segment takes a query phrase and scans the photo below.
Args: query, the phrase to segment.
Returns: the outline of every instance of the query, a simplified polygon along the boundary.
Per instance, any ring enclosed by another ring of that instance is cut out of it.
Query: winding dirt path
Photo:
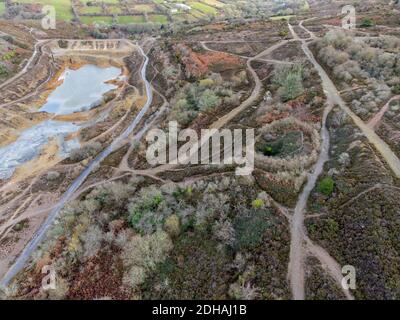
[[[318,178],[323,171],[324,164],[329,158],[329,153],[330,139],[326,124],[327,117],[335,104],[334,95],[329,94],[330,88],[329,83],[325,82],[327,76],[321,73],[322,67],[317,63],[307,45],[306,39],[300,39],[290,24],[289,29],[295,39],[301,42],[304,53],[320,74],[324,91],[327,97],[327,105],[324,111],[322,122],[321,135],[322,143],[319,157],[311,173],[309,174],[307,182],[297,202],[291,222],[291,239],[289,260],[288,275],[294,300],[305,300],[305,272],[304,267],[307,250],[317,257],[328,272],[340,285],[342,277],[341,269],[335,260],[322,248],[313,244],[306,234],[304,225],[305,213],[309,197],[316,184]],[[346,292],[346,298],[352,299],[351,293]]]
[[[0,282],[0,286],[7,286],[17,273],[22,270],[32,253],[44,238],[47,232],[65,204],[73,197],[75,193],[95,168],[120,145],[120,143],[129,137],[132,132],[137,126],[147,112],[153,100],[152,88],[146,77],[146,73],[149,59],[141,47],[137,45],[138,50],[145,59],[141,68],[141,77],[145,85],[147,99],[145,104],[127,128],[105,149],[100,153],[72,183],[60,199],[32,238],[21,253]]]
[[[291,244],[289,268],[289,276],[294,299],[304,299],[304,266],[305,248],[319,259],[333,278],[340,283],[342,276],[339,265],[324,249],[312,243],[310,239],[305,235],[304,224],[304,212],[309,195],[315,184],[317,177],[322,171],[326,151],[323,146],[321,154],[313,173],[309,178],[308,182],[300,197],[293,216],[291,233],[292,239]],[[289,29],[292,34],[294,39],[301,41],[303,50],[309,60],[317,70],[322,81],[322,85],[330,107],[337,105],[350,116],[356,125],[381,155],[392,170],[395,175],[400,178],[400,161],[387,144],[377,135],[373,129],[373,125],[378,122],[386,111],[385,106],[374,118],[370,125],[365,124],[346,104],[342,98],[333,82],[323,68],[316,60],[313,54],[309,48],[305,39],[300,39],[289,23]],[[349,300],[354,298],[346,289],[344,293]],[[322,144],[329,148],[329,135]],[[325,125],[323,124],[322,136],[324,136]],[[307,29],[301,23],[301,27],[305,30]],[[326,117],[326,113],[323,121],[325,123]]]
[[[328,75],[322,67],[316,60],[313,54],[304,40],[302,40],[302,48],[309,60],[315,67],[321,77],[323,88],[328,100],[337,105],[345,112],[349,115],[356,125],[358,127],[368,140],[382,156],[398,179],[400,177],[400,160],[385,142],[377,135],[373,129],[366,124],[349,108],[341,97],[338,90]],[[293,32],[293,27],[289,29]]]
[[[2,89],[6,86],[10,84],[18,79],[26,73],[28,72],[31,67],[31,66],[36,59],[37,55],[41,54],[41,46],[50,40],[37,40],[39,41],[35,43],[34,47],[34,51],[31,57],[28,61],[27,63],[21,71],[1,84],[0,85],[0,89]]]
[[[329,158],[329,146],[330,142],[329,133],[326,127],[326,120],[328,115],[332,109],[333,104],[328,101],[327,106],[324,112],[322,123],[321,135],[322,141],[320,154],[318,160],[309,176],[306,184],[297,202],[291,222],[291,239],[289,261],[288,271],[293,297],[296,300],[305,300],[305,290],[304,286],[305,280],[305,276],[304,265],[305,255],[304,251],[305,247],[305,233],[304,223],[305,215],[304,215],[309,197],[316,184],[318,178],[323,171],[324,164]]]
[[[343,277],[342,270],[341,272],[341,267],[334,258],[332,258],[326,250],[320,246],[315,244],[305,235],[306,247],[308,253],[312,255],[318,259],[325,270],[336,282],[345,296],[349,300],[354,300],[354,298],[350,291],[342,287],[341,284]]]

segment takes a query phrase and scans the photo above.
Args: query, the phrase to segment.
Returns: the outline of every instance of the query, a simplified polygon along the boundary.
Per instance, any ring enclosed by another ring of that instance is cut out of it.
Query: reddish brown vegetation
[[[181,60],[185,66],[186,73],[189,77],[191,76],[199,78],[205,75],[212,69],[226,70],[238,68],[237,67],[242,64],[241,59],[235,56],[226,53],[218,52],[211,52],[201,53],[195,52],[190,48],[184,45],[180,44],[175,47],[176,52],[181,58]]]
[[[101,298],[128,299],[131,297],[130,291],[121,285],[123,272],[122,261],[113,259],[119,255],[103,253],[92,258],[81,268],[76,270],[74,273],[76,275],[72,281],[68,295],[68,299],[97,299]]]

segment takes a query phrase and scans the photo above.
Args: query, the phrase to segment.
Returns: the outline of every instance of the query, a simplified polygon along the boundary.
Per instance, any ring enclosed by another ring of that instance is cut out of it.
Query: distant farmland
[[[40,10],[40,6],[45,5],[51,5],[55,7],[57,20],[70,21],[74,18],[74,11],[79,20],[85,24],[92,24],[98,22],[103,22],[110,25],[114,20],[120,24],[141,23],[145,23],[149,22],[165,24],[171,22],[181,22],[186,21],[190,22],[218,15],[222,11],[225,4],[217,0],[202,0],[196,1],[190,0],[172,1],[154,0],[153,3],[141,3],[135,0],[130,0],[123,2],[116,0],[104,0],[97,2],[86,0],[82,0],[75,2],[68,0],[13,0],[15,3],[31,5],[37,5],[34,10]],[[5,11],[5,6],[4,2],[0,2],[0,15]],[[181,7],[176,4],[184,4],[188,6],[187,10]],[[31,10],[27,5],[26,10]]]

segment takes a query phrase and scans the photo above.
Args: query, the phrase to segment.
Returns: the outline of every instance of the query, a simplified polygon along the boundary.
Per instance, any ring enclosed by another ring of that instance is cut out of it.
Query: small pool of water
[[[61,115],[70,114],[78,111],[87,110],[99,104],[102,100],[105,93],[116,88],[115,85],[104,83],[110,80],[117,79],[121,74],[121,69],[115,67],[103,68],[93,65],[86,65],[77,70],[66,70],[60,78],[64,82],[51,93],[46,103],[41,107],[40,111]],[[59,146],[59,155],[63,158],[68,157],[71,150],[80,147],[78,139],[65,141],[65,136],[79,130],[81,126],[68,122],[48,120],[23,131],[16,141],[4,147],[0,147],[0,180],[9,179],[19,166],[37,157],[52,138],[56,138]]]
[[[88,110],[96,106],[102,102],[103,95],[109,91],[117,88],[116,85],[104,83],[117,78],[121,75],[121,69],[116,67],[101,68],[94,65],[86,65],[76,70],[67,69],[59,79],[64,81],[60,86],[55,89],[49,96],[46,103],[38,110],[59,115],[64,115],[76,112]]]

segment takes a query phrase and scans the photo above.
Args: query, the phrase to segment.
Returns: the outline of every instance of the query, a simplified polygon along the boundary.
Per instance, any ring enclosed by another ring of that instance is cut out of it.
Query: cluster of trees
[[[147,22],[145,23],[135,23],[124,25],[120,25],[119,28],[123,31],[127,32],[129,34],[134,35],[146,33],[149,33],[162,30],[163,26],[162,24],[155,22]]]
[[[364,88],[360,89],[359,93],[361,97],[359,99],[355,98],[352,101],[352,108],[355,113],[363,119],[365,120],[374,114],[379,111],[380,106],[391,97],[392,90],[387,84],[380,81],[373,79],[367,81],[368,85]]]
[[[157,47],[152,51],[152,55],[157,62],[160,62],[161,66],[157,69],[163,76],[167,83],[167,87],[165,93],[165,97],[170,97],[172,93],[177,87],[179,85],[179,81],[182,73],[181,70],[181,66],[172,62],[172,59],[168,53],[167,47],[165,43],[159,47]]]
[[[40,12],[33,12],[29,9],[27,9],[25,5],[17,3],[9,3],[7,7],[7,11],[5,13],[5,18],[10,19],[18,17],[25,19],[29,19],[36,20],[41,19],[45,16]]]
[[[355,41],[343,31],[329,31],[324,38],[317,44],[319,57],[327,65],[332,68],[337,77],[348,82],[358,78],[364,79],[373,78],[383,81],[389,81],[391,78],[400,76],[400,52],[389,52],[399,47],[399,40],[394,37],[383,37],[383,39],[375,40],[368,39],[364,41]]]
[[[22,56],[19,52],[18,48],[26,49],[26,51],[29,47],[28,45],[17,40],[13,37],[8,35],[2,35],[0,38],[0,47],[5,50],[5,52],[0,50],[0,78],[3,78],[9,75],[15,67],[21,63]],[[3,41],[9,42],[5,44]]]
[[[98,39],[106,39],[108,38],[108,34],[105,32],[100,31],[100,29],[98,28],[96,28],[90,32],[90,34],[93,38]]]
[[[301,95],[304,91],[303,82],[303,75],[304,77],[303,66],[300,64],[296,64],[291,66],[278,66],[275,71],[273,81],[278,87],[278,95],[283,102],[289,101],[294,99]]]
[[[61,298],[67,297],[71,289],[71,280],[77,277],[76,270],[83,270],[85,264],[95,262],[94,258],[106,254],[113,256],[113,264],[108,269],[112,273],[122,274],[119,285],[122,290],[130,290],[132,296],[140,297],[143,290],[149,290],[153,294],[162,288],[180,293],[179,280],[182,275],[182,271],[174,278],[173,267],[165,267],[164,263],[174,252],[176,246],[188,253],[188,263],[205,268],[212,268],[215,257],[225,264],[219,266],[216,274],[206,272],[185,274],[184,281],[193,281],[196,292],[203,292],[206,287],[213,288],[213,278],[225,274],[231,286],[224,285],[225,294],[233,298],[260,297],[260,291],[252,285],[258,272],[270,272],[262,266],[256,273],[256,266],[251,262],[251,252],[257,249],[265,240],[264,236],[276,222],[272,212],[269,196],[263,192],[257,193],[257,188],[248,188],[255,183],[253,179],[232,176],[208,180],[200,180],[184,186],[173,183],[167,183],[161,186],[149,185],[141,178],[133,178],[125,183],[113,182],[98,186],[80,200],[76,200],[65,208],[45,240],[34,254],[29,269],[34,273],[43,262],[49,263],[49,258],[56,270],[61,286],[51,293],[52,297]],[[202,243],[207,244],[207,254],[208,260],[196,262],[200,248],[191,246],[194,233]],[[171,276],[170,283],[163,278],[152,285],[149,280],[160,276]],[[227,250],[234,250],[235,259],[228,263],[230,255],[226,255]],[[231,277],[224,271],[231,268],[236,270]],[[203,276],[206,281],[199,283],[195,282]],[[34,281],[35,277],[30,277],[27,282]],[[15,294],[22,294],[21,287]],[[183,289],[191,291],[190,287]]]
[[[367,85],[363,91],[360,100],[354,99],[352,103],[355,112],[362,118],[367,118],[378,110],[381,104],[389,98],[392,92],[396,92],[396,88],[400,83],[400,40],[391,36],[385,36],[377,38],[367,38],[364,40],[356,41],[344,32],[344,31],[329,31],[324,38],[317,43],[318,56],[328,67],[332,68],[333,74],[339,79],[349,83],[355,82],[360,82]]]
[[[176,121],[183,126],[187,125],[201,112],[206,112],[217,108],[223,104],[231,106],[234,106],[240,103],[240,97],[231,90],[229,83],[223,83],[222,77],[218,74],[213,74],[208,78],[195,83],[189,83],[180,90],[174,100],[172,109],[169,118]]]

